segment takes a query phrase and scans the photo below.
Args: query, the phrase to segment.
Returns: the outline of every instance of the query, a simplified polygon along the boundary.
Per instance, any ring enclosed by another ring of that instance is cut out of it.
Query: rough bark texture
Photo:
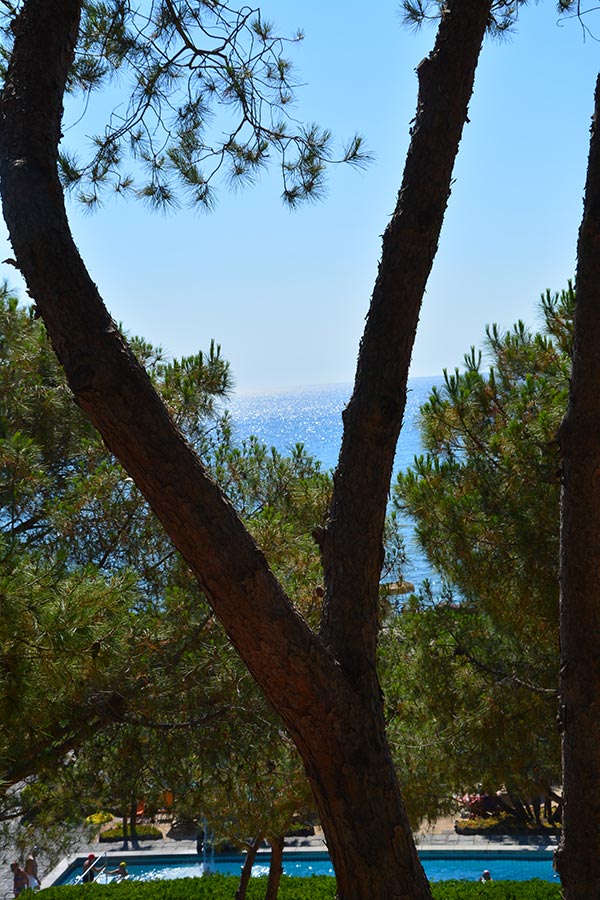
[[[560,436],[563,459],[563,480],[561,510],[561,597],[560,620],[561,659],[560,680],[561,704],[559,719],[563,732],[563,835],[556,861],[563,885],[565,900],[587,900],[600,895],[600,480],[600,78],[597,84],[583,216],[578,245],[577,294],[574,333],[573,366],[569,403]]]
[[[452,171],[468,109],[478,57],[490,11],[488,0],[455,0],[444,8],[433,52],[417,66],[419,89],[417,110],[402,183],[393,216],[384,234],[381,259],[360,351],[353,395],[344,413],[344,435],[335,483],[330,522],[321,545],[327,586],[322,635],[337,657],[359,679],[373,679],[377,628],[378,586],[382,560],[382,536],[395,450],[405,408],[408,373],[422,299],[434,259],[450,190]]]
[[[421,299],[435,252],[450,187],[451,172],[470,98],[475,68],[489,12],[489,0],[453,0],[445,10],[434,53],[419,66],[419,105],[404,179],[395,214],[384,236],[383,255],[361,351],[354,396],[345,414],[345,436],[336,480],[331,519],[323,544],[327,598],[322,637],[315,635],[297,615],[238,517],[181,437],[103,305],[71,237],[56,168],[64,85],[76,39],[81,0],[27,0],[15,24],[15,45],[1,102],[0,173],[3,207],[18,265],[42,316],[77,401],[145,495],[173,541],[195,573],[239,653],[285,723],[300,752],[312,786],[336,872],[340,900],[426,900],[431,896],[413,843],[386,740],[381,699],[375,668],[378,587],[384,517],[394,451],[404,409],[408,368]]]

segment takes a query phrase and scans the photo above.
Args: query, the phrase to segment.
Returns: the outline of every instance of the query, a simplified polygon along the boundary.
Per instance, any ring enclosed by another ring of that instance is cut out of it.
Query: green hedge
[[[157,840],[163,838],[162,832],[157,828],[151,825],[140,824],[136,826],[136,837],[140,838]],[[123,841],[123,826],[120,824],[100,833],[99,838],[100,842]],[[129,833],[128,839],[131,840],[131,833]]]
[[[434,900],[480,900],[484,897],[494,900],[561,900],[562,892],[559,884],[535,879],[528,881],[508,881],[488,882],[484,884],[453,881],[431,883]]]
[[[43,900],[130,900],[233,900],[239,880],[236,876],[212,875],[207,877],[147,882],[126,882],[108,885],[91,884],[48,888],[43,893]],[[517,882],[493,882],[484,884],[457,881],[433,882],[431,886],[434,900],[479,900],[483,897],[493,900],[561,900],[561,890],[558,884],[537,880]],[[306,878],[282,876],[278,900],[333,900],[335,893],[335,880],[329,876],[313,876]],[[264,900],[265,878],[255,878],[250,881],[247,896],[248,900]]]

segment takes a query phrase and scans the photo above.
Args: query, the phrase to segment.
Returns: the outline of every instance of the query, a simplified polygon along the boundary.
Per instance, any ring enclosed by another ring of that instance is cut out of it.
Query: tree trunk
[[[555,861],[563,884],[565,900],[585,900],[600,896],[600,669],[598,663],[600,656],[600,191],[600,78],[597,83],[582,225],[579,233],[572,376],[568,409],[560,431],[563,462],[561,511],[560,706],[559,723],[563,733],[563,838]]]
[[[132,847],[136,847],[138,843],[136,826],[137,816],[137,808],[138,804],[135,794],[132,793],[130,805],[130,831]]]
[[[279,886],[283,869],[282,859],[285,839],[284,835],[277,836],[269,841],[271,849],[270,865],[265,896],[265,900],[277,900]]]
[[[513,807],[513,814],[520,822],[525,823],[531,818],[530,812],[527,805],[520,796],[513,793],[507,788],[507,794]]]
[[[548,820],[552,822],[553,825],[561,823],[562,821],[563,797],[555,792],[550,787],[547,791],[547,802],[549,810],[549,815],[547,815]],[[552,803],[556,804],[554,807]]]
[[[434,52],[419,65],[419,101],[406,168],[395,214],[385,233],[381,263],[361,350],[353,398],[344,416],[344,440],[336,476],[330,524],[321,539],[327,596],[321,636],[314,634],[296,613],[240,519],[184,441],[105,308],[71,238],[56,166],[64,86],[76,42],[81,0],[26,0],[13,28],[15,41],[1,102],[0,177],[4,212],[17,260],[78,402],[137,484],[198,579],[234,645],[286,725],[301,754],[315,796],[337,878],[339,900],[428,900],[430,893],[414,845],[385,736],[382,701],[375,668],[378,584],[381,564],[383,526],[394,452],[404,410],[409,362],[421,301],[436,249],[481,44],[490,11],[490,0],[451,0],[444,9]]]
[[[250,880],[253,866],[258,850],[263,839],[263,835],[259,834],[253,840],[249,847],[245,858],[240,877],[240,882],[236,891],[235,900],[245,900],[248,884]]]
[[[444,5],[434,49],[417,67],[419,91],[410,144],[395,211],[384,233],[381,258],[360,350],[352,399],[343,413],[344,431],[338,467],[335,475],[329,525],[320,540],[325,576],[325,600],[322,629],[325,642],[356,680],[366,679],[367,690],[378,691],[374,677],[377,634],[379,583],[383,554],[382,538],[394,457],[405,408],[408,373],[423,296],[436,253],[451,186],[452,172],[468,110],[481,45],[490,14],[489,0],[452,0]]]
[[[563,808],[564,804],[562,798],[557,804],[553,814],[553,823],[558,824],[562,824],[563,820]]]

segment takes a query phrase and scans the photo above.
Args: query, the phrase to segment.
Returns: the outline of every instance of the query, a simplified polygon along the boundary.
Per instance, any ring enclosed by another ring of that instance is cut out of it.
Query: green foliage
[[[479,785],[492,792],[504,784],[527,795],[545,793],[560,780],[559,742],[555,724],[557,688],[558,620],[559,461],[556,434],[565,409],[570,369],[570,348],[574,293],[572,289],[542,298],[543,331],[532,335],[521,322],[504,335],[494,326],[487,330],[487,349],[493,363],[487,373],[482,370],[482,355],[473,349],[465,358],[464,372],[446,373],[443,388],[434,390],[421,412],[421,430],[426,453],[399,477],[394,491],[394,504],[415,521],[417,537],[430,562],[443,579],[442,595],[434,599],[430,590],[405,602],[402,614],[388,624],[382,643],[390,733],[407,792],[415,801],[415,816],[424,815],[437,794],[448,797]],[[402,653],[386,653],[386,645],[402,646]]]
[[[107,451],[102,441],[75,404],[42,325],[31,309],[21,308],[5,284],[0,291],[0,532],[19,553],[30,546],[54,562],[59,555],[65,567],[92,565],[109,572],[131,569],[137,571],[148,599],[165,593],[161,573],[169,570],[170,542],[164,538],[141,495]],[[230,369],[220,356],[220,348],[212,343],[209,352],[173,362],[165,362],[162,351],[135,337],[132,343],[175,419],[199,453],[209,447],[220,400],[226,397],[231,389]],[[139,555],[139,547],[144,545],[145,555]]]
[[[107,187],[122,195],[135,195],[153,208],[168,209],[185,202],[211,209],[215,201],[214,178],[235,187],[253,183],[274,155],[280,159],[284,200],[292,206],[306,198],[316,199],[322,191],[327,165],[335,161],[330,132],[315,125],[299,125],[289,112],[297,84],[286,49],[302,40],[301,31],[288,38],[280,37],[258,9],[217,1],[194,3],[184,0],[160,0],[135,6],[120,0],[85,0],[76,59],[68,86],[71,95],[68,110],[78,122],[85,117],[87,130],[98,129],[91,142],[90,155],[85,160],[63,147],[59,159],[64,186],[75,190],[79,199],[90,208],[98,207]],[[106,123],[87,125],[89,107],[93,118],[95,91],[108,90],[115,96],[114,109]],[[336,160],[362,166],[367,159],[360,136],[353,136]],[[10,4],[4,4],[0,25],[4,38],[1,55],[6,59],[12,42],[10,23],[15,15]]]
[[[66,755],[74,731],[94,728],[99,717],[107,716],[112,706],[117,714],[119,690],[128,680],[129,652],[124,638],[132,628],[128,603],[134,606],[135,594],[132,580],[126,572],[109,578],[101,576],[91,567],[65,571],[60,563],[51,563],[29,553],[21,556],[9,552],[6,540],[1,540],[3,557],[0,563],[0,592],[2,599],[2,615],[0,619],[0,652],[4,662],[0,671],[0,712],[4,726],[0,740],[0,759],[5,768],[18,767],[29,757],[38,769],[56,766],[56,759]]]
[[[102,728],[123,719],[126,697],[141,697],[136,713],[141,716],[151,695],[159,696],[161,675],[181,659],[186,643],[197,639],[196,630],[207,616],[206,608],[195,604],[200,593],[138,491],[107,451],[102,441],[74,404],[43,327],[31,309],[21,308],[5,284],[0,290],[0,516],[0,653],[5,661],[0,674],[0,709],[4,726],[0,740],[0,778],[9,783],[46,768],[54,774],[70,749]],[[197,447],[208,443],[216,398],[227,395],[230,374],[217,348],[175,364],[165,362],[160,351],[137,339],[133,342],[172,411]],[[147,671],[156,677],[151,691]],[[185,612],[182,608],[182,590],[185,586]]]
[[[308,817],[313,809],[313,800],[303,768],[295,747],[273,718],[263,701],[257,695],[255,710],[259,724],[258,729],[247,713],[238,724],[231,745],[223,750],[213,767],[204,769],[202,783],[197,785],[198,803],[210,825],[213,843],[218,844],[223,841],[246,850],[252,838],[259,838],[271,841],[286,833],[295,817]],[[249,746],[243,744],[249,737],[251,742]],[[237,719],[237,712],[234,717],[234,726]]]
[[[157,828],[151,825],[143,824],[136,824],[136,835],[138,838],[153,839],[162,839],[162,832]],[[100,841],[122,841],[124,837],[123,825],[120,824],[103,831],[100,836]]]
[[[0,743],[1,773],[7,784],[34,772],[39,777],[19,796],[13,815],[26,813],[43,833],[55,822],[78,823],[91,811],[102,807],[129,818],[142,798],[149,807],[161,808],[166,790],[173,796],[172,813],[192,819],[213,815],[213,831],[238,843],[255,831],[274,836],[287,830],[292,817],[309,806],[307,783],[295,751],[206,605],[199,586],[166,537],[138,491],[74,405],[41,324],[4,289],[0,294],[0,529],[1,653],[8,661],[0,677],[0,711],[6,724]],[[298,445],[287,458],[252,438],[238,447],[220,404],[230,388],[229,368],[213,343],[208,353],[168,362],[161,350],[136,337],[134,347],[185,436],[226,489],[304,616],[316,622],[320,609],[320,566],[311,530],[324,522],[331,485],[330,476]],[[3,797],[6,812],[12,795]]]
[[[560,900],[562,892],[559,884],[544,881],[536,879],[529,881],[505,881],[489,882],[484,884],[456,881],[438,882],[431,885],[434,900],[478,900],[482,897],[490,897],[494,900]]]
[[[488,26],[488,32],[492,35],[499,38],[512,31],[518,19],[520,5],[524,4],[527,0],[493,0]],[[443,9],[443,4],[438,0],[402,0],[401,7],[404,24],[414,29],[418,29],[424,22],[439,18]],[[559,9],[562,9],[562,0],[559,0]]]
[[[239,881],[236,877],[216,875],[202,878],[155,882],[122,883],[117,886],[87,885],[50,888],[45,891],[46,900],[76,900],[85,892],[86,900],[100,900],[118,890],[120,900],[233,900]],[[483,896],[498,900],[561,900],[560,885],[537,880],[522,882],[492,882],[485,885],[461,881],[433,882],[431,888],[434,900],[479,900]],[[282,876],[278,896],[279,900],[332,900],[335,896],[335,879],[325,876],[313,876],[309,878]],[[264,896],[264,879],[251,879],[247,894],[248,900],[261,900]]]
[[[0,445],[0,537],[8,548],[0,565],[0,590],[6,581],[1,632],[2,652],[11,659],[0,678],[0,710],[6,723],[0,753],[5,781],[36,772],[39,778],[20,796],[36,828],[48,830],[54,822],[78,823],[92,810],[109,807],[116,816],[129,818],[142,798],[149,807],[161,808],[165,789],[173,795],[172,813],[191,819],[208,818],[215,836],[243,846],[249,834],[273,838],[285,832],[295,816],[309,814],[313,802],[296,751],[236,656],[208,608],[196,582],[163,533],[142,497],[73,403],[41,324],[5,290],[0,295],[0,395],[3,399]],[[229,370],[217,346],[182,360],[166,361],[161,350],[136,337],[133,345],[178,424],[228,494],[301,614],[316,627],[322,610],[321,567],[312,532],[326,520],[332,477],[298,444],[287,457],[251,438],[236,446],[228,418],[220,413],[220,403],[230,388]],[[396,545],[391,556],[397,561],[401,549]]]
[[[331,489],[331,475],[321,471],[319,462],[308,455],[303,445],[297,444],[286,457],[252,437],[237,447],[232,444],[230,434],[223,433],[214,451],[213,462],[215,476],[244,519],[251,533],[265,553],[274,572],[295,604],[311,624],[317,624],[322,601],[318,591],[322,578],[319,558],[312,535],[314,527],[325,522]]]

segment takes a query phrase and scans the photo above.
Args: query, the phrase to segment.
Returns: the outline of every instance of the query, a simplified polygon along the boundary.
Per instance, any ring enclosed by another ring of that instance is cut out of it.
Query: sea
[[[253,435],[283,454],[301,442],[309,453],[320,461],[325,470],[334,470],[338,457],[342,433],[342,412],[351,395],[352,387],[349,383],[294,388],[279,392],[235,395],[228,406],[235,434],[239,441]],[[409,378],[406,410],[395,459],[394,474],[409,467],[422,450],[419,426],[419,410],[430,394],[432,387],[443,383],[443,376]],[[426,578],[435,592],[440,580],[432,570],[415,540],[413,527],[409,520],[404,520],[403,535],[407,552],[407,563],[403,571],[403,578],[412,583],[418,592]]]

